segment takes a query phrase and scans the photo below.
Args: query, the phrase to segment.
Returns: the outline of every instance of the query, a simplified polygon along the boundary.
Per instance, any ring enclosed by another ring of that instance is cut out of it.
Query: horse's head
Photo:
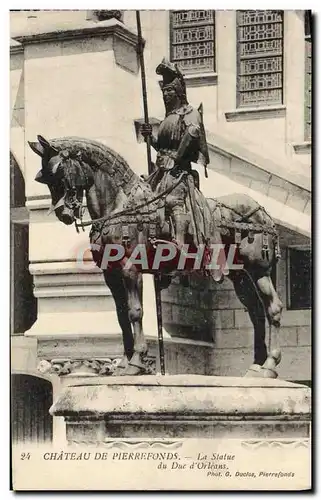
[[[82,159],[81,152],[58,148],[38,134],[38,142],[28,142],[31,149],[42,158],[42,167],[34,179],[39,183],[47,184],[51,194],[53,210],[60,221],[67,225],[72,224],[76,219],[81,218],[82,203],[84,191],[90,188],[93,183],[93,174],[91,168]]]

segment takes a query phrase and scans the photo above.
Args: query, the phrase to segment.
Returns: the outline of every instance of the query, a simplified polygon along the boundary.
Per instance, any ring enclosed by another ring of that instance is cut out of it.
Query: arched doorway
[[[11,224],[10,223],[11,240],[11,334],[22,334],[31,327],[36,320],[37,316],[37,301],[33,294],[33,280],[29,270],[29,227],[28,212],[25,206],[25,184],[24,179],[18,164],[14,156],[10,152],[11,191],[10,196]]]
[[[24,374],[12,374],[11,381],[11,413],[12,439],[13,443],[30,442],[40,443],[52,441],[53,417],[49,414],[49,410],[52,404],[53,399],[52,392],[52,384],[47,380],[35,376]]]

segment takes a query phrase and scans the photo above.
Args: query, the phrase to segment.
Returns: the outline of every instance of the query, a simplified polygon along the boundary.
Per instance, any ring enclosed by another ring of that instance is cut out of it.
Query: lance
[[[154,276],[155,297],[157,322],[158,335],[159,357],[161,374],[165,376],[165,367],[164,344],[163,336],[162,317],[161,294],[160,274],[157,272]],[[144,43],[142,35],[140,16],[139,10],[137,10],[136,15],[138,39],[138,53],[140,61],[141,74],[144,115],[144,120],[146,124],[149,124],[146,82],[145,68],[144,61]],[[151,151],[150,136],[147,136],[146,140],[147,150],[148,174],[151,175],[153,170],[151,159]]]
[[[140,13],[138,9],[136,12],[137,29],[138,37],[138,52],[140,63],[141,72],[142,90],[143,101],[144,115],[144,120],[146,124],[149,124],[147,97],[146,80],[144,58],[144,42],[142,36]],[[152,163],[151,158],[151,149],[150,136],[147,136],[146,140],[147,152],[148,172],[150,176],[153,171]]]

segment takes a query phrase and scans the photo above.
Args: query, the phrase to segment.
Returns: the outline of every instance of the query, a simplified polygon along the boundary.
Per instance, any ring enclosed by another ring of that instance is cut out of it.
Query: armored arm
[[[198,146],[198,150],[196,153],[197,157],[196,160],[193,152],[193,160],[191,157],[191,161],[196,161],[204,167],[205,175],[206,179],[208,177],[207,170],[207,166],[209,162],[209,158],[206,139],[205,130],[203,123],[203,109],[201,104],[198,109],[199,110],[193,109],[184,118],[186,128],[185,132],[181,140],[179,147],[175,156],[175,160],[178,164],[185,154],[189,146],[193,140],[197,140]]]
[[[189,112],[184,116],[184,121],[186,125],[184,133],[177,151],[176,158],[176,163],[180,161],[186,152],[189,146],[193,141],[197,141],[199,153],[201,152],[200,143],[201,145],[202,131],[202,118],[201,113],[197,109],[191,108]],[[199,156],[197,160],[200,160]],[[190,159],[194,162],[195,160]]]
[[[141,133],[143,136],[145,141],[146,141],[148,136],[150,137],[150,144],[157,152],[158,150],[158,142],[157,138],[153,135],[152,130],[152,125],[144,123],[141,126]]]
[[[150,138],[151,144],[151,146],[155,149],[153,150],[158,151],[159,147],[158,149],[158,142],[157,138],[153,135],[152,134]]]
[[[178,164],[181,161],[185,153],[190,145],[194,139],[199,139],[200,135],[200,130],[199,126],[193,123],[189,123],[191,124],[188,124],[184,134],[181,140],[176,154],[175,160]]]

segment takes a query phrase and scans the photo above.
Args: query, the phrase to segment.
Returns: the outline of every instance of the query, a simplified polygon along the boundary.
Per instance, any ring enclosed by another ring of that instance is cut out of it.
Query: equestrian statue
[[[254,328],[254,363],[247,372],[246,376],[276,377],[275,367],[280,361],[280,349],[267,350],[265,321],[267,317],[271,335],[277,341],[280,324],[282,305],[271,279],[271,272],[279,256],[278,236],[274,222],[262,206],[246,195],[235,194],[215,199],[206,199],[200,191],[198,172],[192,169],[192,163],[201,163],[206,171],[209,162],[201,104],[197,110],[188,103],[184,78],[178,67],[164,59],[155,71],[163,77],[161,83],[166,116],[155,134],[148,122],[142,125],[141,131],[146,140],[157,152],[154,169],[146,179],[136,175],[124,159],[107,146],[93,140],[75,137],[67,137],[48,140],[39,135],[37,142],[28,142],[33,151],[41,157],[42,167],[35,180],[47,184],[51,194],[53,209],[58,219],[66,225],[75,224],[78,231],[81,226],[91,225],[90,237],[93,259],[102,272],[114,299],[124,347],[124,356],[114,375],[136,375],[146,373],[146,357],[148,348],[142,327],[143,309],[142,297],[143,273],[154,273],[161,368],[165,373],[163,347],[160,290],[170,285],[171,279],[178,274],[183,276],[183,284],[188,287],[188,277],[191,272],[201,273],[204,279],[212,279],[219,283],[227,278],[233,282],[236,294],[247,309]],[[143,267],[131,258],[138,248],[145,247],[148,262],[152,261],[161,244],[172,243],[177,255],[157,269]],[[236,262],[243,264],[237,269],[224,270],[223,266],[207,266],[211,259],[213,245],[221,245],[226,255],[233,244],[236,249]],[[205,249],[198,271],[187,266],[182,270],[177,270],[177,262],[186,245],[195,250],[201,246]],[[121,259],[105,263],[105,250],[115,244],[125,249]],[[83,221],[83,194],[91,221]]]

